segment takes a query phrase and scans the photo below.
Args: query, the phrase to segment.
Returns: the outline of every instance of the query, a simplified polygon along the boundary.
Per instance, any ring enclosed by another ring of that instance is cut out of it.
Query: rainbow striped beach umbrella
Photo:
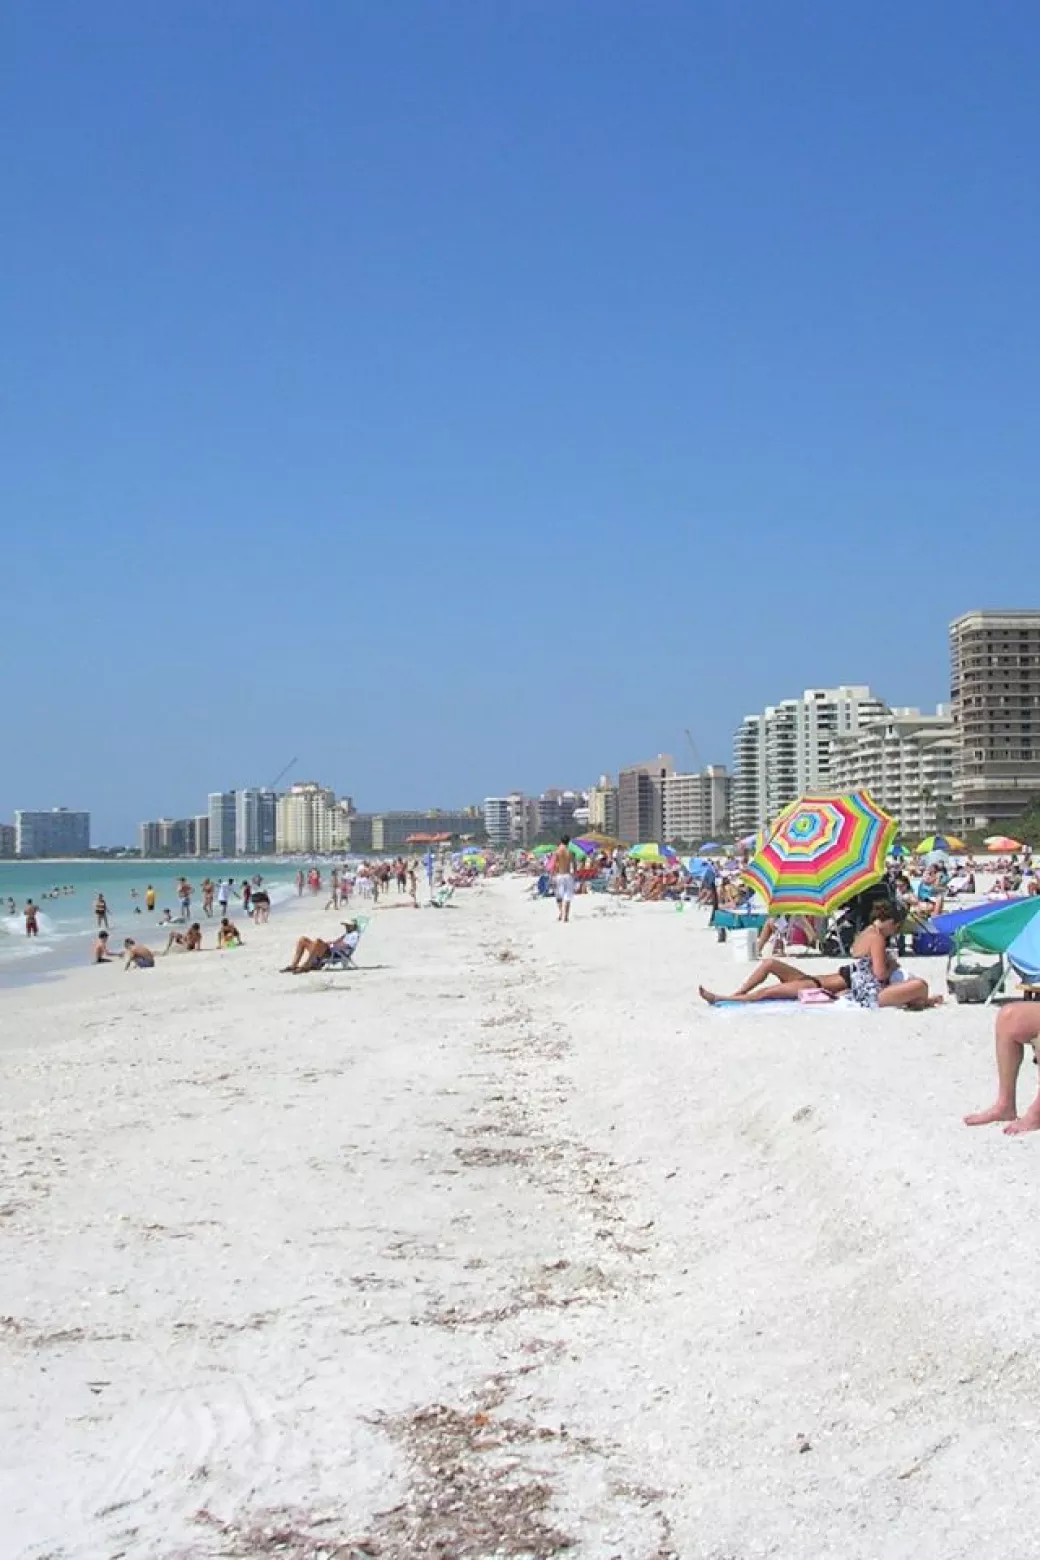
[[[740,875],[764,898],[772,914],[828,914],[884,875],[886,859],[897,831],[898,823],[877,805],[868,791],[862,790],[848,793],[806,795],[779,814],[762,845]]]

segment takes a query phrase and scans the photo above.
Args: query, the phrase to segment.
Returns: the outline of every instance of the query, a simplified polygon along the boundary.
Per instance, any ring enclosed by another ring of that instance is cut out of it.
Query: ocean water
[[[229,862],[191,860],[155,862],[88,860],[80,861],[0,862],[0,983],[7,976],[20,981],[51,968],[85,960],[95,928],[93,906],[100,891],[107,901],[111,936],[116,945],[127,935],[143,938],[160,922],[164,909],[169,908],[174,919],[180,914],[175,885],[183,875],[194,888],[192,917],[202,919],[200,883],[207,875],[216,883],[230,875],[240,889],[242,881],[261,873],[271,895],[272,908],[295,894],[296,863],[237,859]],[[39,908],[39,937],[26,937],[23,908],[30,897]],[[149,883],[156,889],[156,911],[150,915],[145,908],[145,893]],[[68,885],[74,892],[48,895]]]

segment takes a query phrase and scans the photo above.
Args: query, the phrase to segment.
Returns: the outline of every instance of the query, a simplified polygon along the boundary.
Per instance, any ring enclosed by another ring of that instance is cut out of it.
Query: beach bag
[[[929,932],[918,932],[913,935],[912,942],[912,951],[915,956],[949,956],[953,951],[953,940],[948,934]]]
[[[1003,974],[1003,960],[999,954],[995,957],[978,954],[969,950],[961,953],[949,961],[947,971],[947,988],[958,1004],[976,1004],[985,1003],[998,986]]]
[[[832,1005],[833,1000],[830,994],[821,988],[815,987],[810,989],[799,991],[797,1001],[803,1005]]]

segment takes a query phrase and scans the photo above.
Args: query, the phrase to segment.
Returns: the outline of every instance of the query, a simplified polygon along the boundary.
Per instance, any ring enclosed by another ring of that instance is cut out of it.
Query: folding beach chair
[[[345,946],[332,947],[329,954],[320,965],[321,970],[353,969],[357,968],[354,958],[361,938],[370,921],[369,917],[355,917],[356,933],[346,935]]]

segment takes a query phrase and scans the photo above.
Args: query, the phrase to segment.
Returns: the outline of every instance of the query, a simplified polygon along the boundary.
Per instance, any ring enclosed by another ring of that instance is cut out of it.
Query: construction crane
[[[698,773],[704,767],[702,763],[700,755],[690,729],[685,727],[685,736],[693,756],[695,769]]]
[[[276,791],[279,784],[289,773],[295,766],[298,761],[298,757],[293,757],[288,764],[286,764],[267,788],[271,791]]]

